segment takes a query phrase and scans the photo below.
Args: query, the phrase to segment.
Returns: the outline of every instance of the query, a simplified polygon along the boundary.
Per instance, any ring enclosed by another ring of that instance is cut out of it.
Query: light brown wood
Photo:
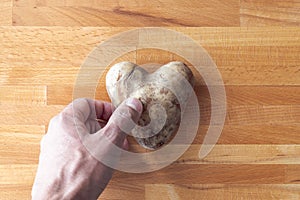
[[[222,133],[218,141],[218,144],[300,144],[299,132],[300,124],[270,124],[250,125],[244,124],[246,125],[225,125],[223,128]],[[206,134],[208,127],[204,125],[200,125],[197,136],[194,141],[195,144],[201,144],[203,141],[203,139]]]
[[[42,137],[45,133],[45,126],[27,125],[1,125],[0,132],[0,141],[2,145],[0,147],[0,155],[1,153],[0,162],[1,165],[6,164],[36,164],[38,161],[38,157],[40,149],[40,141]]]
[[[288,145],[267,145],[269,144],[261,145],[256,144],[246,145],[245,144],[237,145],[241,143],[249,142],[249,140],[242,141],[229,139],[230,142],[235,144],[224,145],[218,144],[208,156],[208,157],[203,160],[199,160],[198,153],[201,145],[192,145],[191,148],[176,162],[186,164],[204,164],[208,163],[227,164],[225,163],[234,164],[287,164],[298,163],[300,154],[299,151],[299,145],[292,144]],[[40,138],[45,132],[45,126],[25,126],[7,125],[5,126],[1,126],[0,133],[0,141],[4,145],[0,147],[0,151],[2,154],[0,161],[1,164],[9,164],[13,163],[18,164],[35,164],[38,160]],[[292,139],[293,137],[284,135],[278,137],[278,141],[283,143],[285,138]],[[299,137],[294,137],[296,139],[291,142],[300,144]],[[224,131],[221,136],[219,143],[222,143],[222,138],[226,135],[226,131]],[[261,134],[257,134],[252,137],[256,138]],[[276,138],[270,134],[269,138]],[[228,128],[232,131],[235,130],[232,128]],[[240,132],[236,131],[234,133],[238,134]],[[136,144],[131,140],[131,144]],[[283,129],[287,131],[287,128]],[[136,149],[136,146],[132,146]],[[225,130],[228,129],[226,126]],[[298,131],[295,135],[297,136]],[[279,127],[276,128],[280,130]]]
[[[120,199],[124,199],[124,197],[130,197],[130,199],[135,200],[140,200],[145,198],[145,186],[144,184],[124,183],[119,183],[115,182],[115,183],[110,182],[108,185],[107,189],[104,190],[104,191],[99,199],[103,200]]]
[[[233,184],[290,184],[288,183],[299,184],[300,176],[300,169],[299,165],[293,165],[253,164],[248,165],[246,164],[204,164],[193,164],[189,165],[173,164],[159,171],[142,174],[136,174],[134,175],[120,172],[116,172],[112,182],[128,183],[143,184],[159,184],[163,183],[178,184],[212,184],[216,183]]]
[[[13,5],[12,0],[1,0],[0,5],[0,26],[11,26],[12,24],[12,9]]]
[[[107,188],[105,190],[101,195],[101,200],[122,199],[125,197],[129,196],[131,200],[139,200],[144,199],[145,195],[145,189],[143,185],[130,185],[122,183],[121,184],[117,183],[113,183],[115,184],[109,184]],[[31,192],[32,184],[29,180],[30,183],[26,184],[17,184],[1,185],[0,183],[0,196],[6,199],[31,199]]]
[[[46,86],[15,86],[12,85],[8,86],[0,86],[0,104],[5,104],[24,105],[29,104],[29,105],[33,104],[42,105],[46,105],[47,97],[46,98],[46,93],[47,89]]]
[[[273,25],[282,26],[300,26],[300,2],[297,0],[268,0],[264,1],[256,0],[240,0],[241,13],[240,19],[241,21],[241,26],[261,26],[270,25],[275,26]]]
[[[241,26],[261,26],[268,25],[299,26],[299,2],[291,0],[283,1],[268,0],[263,2],[258,0],[245,0],[239,1],[235,0],[231,0],[224,3],[218,0],[208,2],[204,1],[191,1],[187,2],[175,1],[161,1],[141,2],[116,0],[108,2],[102,0],[94,1],[57,1],[13,0],[13,25],[51,26],[55,25],[92,26]],[[172,5],[172,10],[169,6]]]
[[[300,101],[300,96],[297,94],[300,92],[300,88],[297,86],[293,87],[289,86],[241,86],[229,85],[225,87],[228,105],[240,106],[243,105],[298,105]],[[74,85],[64,84],[63,86],[55,84],[56,85],[49,85],[47,88],[47,105],[66,105],[72,101],[72,97]],[[210,104],[210,98],[209,93],[206,86],[199,84],[195,89],[198,96],[200,106],[204,107]],[[109,98],[106,91],[103,86],[103,82],[99,82],[96,92],[96,98],[104,100],[109,101]]]
[[[208,50],[218,67],[226,85],[299,85],[300,81],[298,77],[300,76],[299,65],[300,59],[298,55],[300,51],[298,38],[300,34],[299,29],[291,28],[284,29],[280,28],[263,29],[233,28],[224,28],[218,29],[208,28],[197,29],[193,28],[189,29],[180,28],[179,30],[185,34],[190,35]],[[89,28],[84,29],[72,28],[65,30],[63,28],[29,29],[18,28],[16,29],[4,29],[4,45],[3,50],[6,54],[1,54],[0,58],[5,66],[0,68],[0,79],[3,84],[40,84],[44,85],[63,84],[73,84],[76,79],[77,72],[85,57],[96,45],[96,44],[125,29]],[[142,59],[148,60],[157,55],[157,51],[152,54],[143,56],[142,52],[137,55],[137,62],[143,63]],[[82,44],[79,45],[75,38],[82,38]],[[26,76],[26,79],[20,79],[19,76]],[[161,62],[166,61],[166,57]],[[225,39],[220,40],[220,37]]]
[[[135,175],[117,171],[114,174],[111,184],[116,184],[118,183],[123,185],[128,184],[132,185],[157,184],[212,184],[216,183],[233,184],[281,184],[298,184],[300,177],[300,169],[299,165],[255,164],[238,164],[240,165],[232,164],[191,164],[187,165],[181,164],[173,164],[163,169],[155,172],[140,174],[135,174]],[[11,164],[7,165],[0,165],[0,184],[5,185],[5,184],[9,185],[18,184],[27,186],[33,183],[35,172],[36,174],[37,164]]]
[[[214,27],[166,27],[164,28],[175,30],[187,35],[196,41],[204,47],[224,47],[231,48],[253,46],[252,48],[258,48],[258,46],[270,46],[271,51],[273,47],[284,47],[288,49],[293,46],[298,48],[300,41],[295,39],[295,38],[299,37],[299,27]],[[41,45],[54,48],[55,46],[64,44],[64,47],[82,47],[75,50],[81,51],[83,47],[87,46],[91,48],[86,50],[88,54],[97,44],[108,39],[112,36],[123,31],[137,29],[134,27],[55,27],[51,26],[39,27],[28,27],[0,27],[3,38],[2,44],[9,47],[14,46],[19,48],[21,47]],[[20,40],[25,36],[28,40]],[[17,45],[21,42],[24,45]],[[24,52],[16,52],[19,53],[26,53]],[[210,54],[216,52],[209,52]],[[31,54],[33,51],[29,51]]]
[[[288,183],[292,183],[299,184],[300,182],[300,180],[297,174],[298,174],[297,169],[298,171],[300,170],[299,165],[287,165],[285,170],[286,176],[286,178],[284,178],[290,182]]]
[[[27,185],[21,184],[22,185],[14,184],[9,184],[11,185],[4,184],[6,185],[1,184],[0,187],[0,195],[1,197],[5,197],[5,199],[31,199],[31,189],[32,185],[31,184]]]
[[[171,0],[159,1],[161,0],[149,1],[137,1],[113,0],[108,2],[104,0],[90,1],[77,1],[73,0],[67,1],[54,1],[20,0],[14,0],[13,17],[13,25],[46,26],[59,26],[67,24],[73,26],[162,26],[240,26],[239,15],[239,0],[230,0],[225,3],[220,0],[214,0],[209,2],[202,0],[193,0],[189,1]]]
[[[8,125],[45,125],[49,123],[50,119],[59,113],[64,107],[65,106],[41,106],[37,105],[37,106],[8,105],[1,105],[0,108],[0,118],[1,124]]]
[[[225,123],[229,125],[252,125],[269,124],[267,125],[276,124],[294,124],[299,122],[300,114],[300,106],[295,106],[233,106],[227,110],[227,114]],[[0,120],[6,124],[15,124],[19,125],[24,124],[33,125],[37,124],[40,125],[48,123],[49,120],[62,110],[65,106],[28,106],[0,105]],[[200,110],[201,114],[200,123],[204,125],[208,125],[210,121],[210,111],[206,109],[207,110]]]
[[[300,144],[299,131],[300,125],[298,124],[292,125],[288,124],[282,125],[284,124],[278,124],[274,125],[270,124],[269,125],[263,124],[258,125],[225,125],[223,128],[222,133],[219,138],[218,144],[258,144],[256,145],[263,144]],[[202,125],[200,124],[197,135],[194,139],[193,144],[202,144],[203,140],[207,133],[208,125]],[[129,137],[131,143],[135,144],[135,140],[133,138]]]
[[[238,185],[211,184],[201,185],[198,184],[194,185],[182,185],[160,184],[150,184],[146,186],[146,200],[153,200],[160,199],[167,200],[190,199],[213,199],[217,200],[238,199],[286,199],[295,200],[299,199],[300,195],[300,185],[293,184],[289,184],[283,185],[284,184],[251,185],[240,184]]]
[[[196,76],[195,91],[197,95],[201,114],[197,135],[189,149],[176,161],[168,167],[155,172],[140,174],[131,174],[117,171],[106,189],[99,199],[131,199],[135,200],[170,199],[289,199],[300,199],[300,65],[300,5],[298,0],[231,0],[227,1],[215,0],[209,1],[199,0],[185,1],[177,0],[155,1],[117,0],[108,1],[102,0],[87,1],[71,0],[1,0],[0,5],[0,194],[0,199],[30,199],[31,188],[37,168],[41,137],[46,133],[49,120],[73,100],[73,90],[78,71],[87,55],[100,43],[121,32],[147,26],[157,26],[175,30],[190,37],[207,51],[216,64],[224,81],[227,99],[227,115],[224,128],[217,144],[206,158],[198,159],[199,150],[207,133],[210,116],[211,101],[207,86],[202,77],[185,59],[171,52],[154,49],[142,49],[125,54],[113,61],[111,65],[89,70],[92,76],[96,76],[100,69],[105,71],[95,88],[90,88],[90,79],[81,80],[86,85],[83,90],[95,90],[95,98],[109,101],[105,86],[105,74],[112,64],[122,61],[131,61],[142,65],[152,63],[164,64],[173,60],[181,60],[189,64]],[[148,152],[138,145],[133,138],[129,138],[130,150],[134,152]],[[162,36],[158,35],[156,39],[163,43]],[[147,38],[137,38],[141,44]],[[184,50],[189,51],[188,45]]]
[[[1,185],[8,184],[27,185],[32,185],[34,180],[34,176],[36,172],[37,168],[37,164],[29,164],[31,165],[25,164],[1,164],[0,167],[0,183]]]
[[[233,145],[216,145],[207,157],[203,159],[199,159],[198,155],[201,145],[192,145],[186,153],[180,158],[175,163],[188,164],[300,164],[300,145],[259,145],[255,144],[251,145],[239,145],[235,144]]]

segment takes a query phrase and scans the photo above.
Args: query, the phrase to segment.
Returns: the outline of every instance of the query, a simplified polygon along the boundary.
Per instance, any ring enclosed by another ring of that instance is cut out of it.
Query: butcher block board
[[[188,151],[179,159],[169,166],[159,171],[142,174],[132,174],[116,171],[112,180],[100,199],[194,199],[205,198],[218,199],[221,195],[225,199],[235,198],[296,199],[300,196],[300,104],[300,28],[282,28],[278,27],[258,28],[190,28],[169,28],[189,36],[205,48],[215,62],[223,78],[227,96],[227,114],[224,128],[216,146],[206,158],[201,160],[197,156],[207,130],[210,118],[209,107],[209,95],[204,82],[197,78],[195,89],[198,95],[201,117],[197,136]],[[39,145],[41,137],[45,134],[49,120],[58,113],[71,101],[74,84],[78,71],[84,59],[95,46],[116,34],[134,28],[80,27],[1,27],[0,84],[0,142],[0,199],[28,199],[38,163]],[[142,64],[152,61],[163,64],[174,59],[183,59],[169,52],[155,49],[145,49],[128,53],[120,57],[115,61],[128,60]],[[105,90],[105,83],[100,79],[96,95],[97,99],[109,100]]]
[[[157,26],[177,31],[190,37],[205,49],[215,62],[224,82],[227,101],[227,113],[222,133],[216,145],[208,156],[199,160],[198,153],[210,123],[210,99],[207,87],[200,74],[196,74],[195,90],[198,98],[201,116],[197,135],[189,149],[177,160],[169,166],[155,172],[140,174],[132,174],[116,171],[110,183],[99,199],[131,199],[135,200],[180,199],[277,199],[296,200],[300,199],[300,29],[300,2],[293,0],[281,1],[269,0],[265,1],[253,0],[214,0],[210,1],[196,0],[186,2],[179,0],[153,1],[145,2],[128,0],[98,1],[20,0],[1,0],[0,5],[0,200],[30,199],[31,189],[37,168],[41,137],[46,133],[49,120],[71,102],[74,85],[81,65],[86,57],[97,45],[122,32],[142,27]],[[186,60],[175,53],[155,49],[143,49],[126,53],[113,62],[130,61],[140,64],[153,63],[163,64],[173,60]],[[95,98],[109,101],[105,88],[104,76],[98,82]],[[132,151],[143,151],[130,139]],[[107,71],[111,65],[98,67]]]

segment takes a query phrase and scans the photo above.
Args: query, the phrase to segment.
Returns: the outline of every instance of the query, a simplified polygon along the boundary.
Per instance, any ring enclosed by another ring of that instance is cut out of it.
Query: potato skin
[[[149,115],[149,111],[152,106],[152,118],[156,124],[154,124],[143,132],[133,129],[132,133],[138,136],[146,136],[146,138],[141,138],[135,137],[138,143],[145,148],[153,150],[157,149],[166,143],[170,140],[173,134],[178,128],[180,123],[181,113],[180,105],[175,95],[169,90],[159,86],[155,84],[149,84],[144,87],[138,90],[134,93],[131,96],[139,99],[142,103],[144,108],[140,118],[137,125],[143,126],[148,125],[151,120]],[[162,112],[160,108],[156,108],[152,105],[156,103],[160,104],[166,112],[166,117],[165,121],[161,117],[160,113]],[[158,132],[154,129],[161,124],[165,124]]]
[[[172,62],[163,66],[153,73],[149,74],[142,68],[130,62],[123,62],[115,65],[111,68],[106,77],[106,84],[108,93],[114,105],[117,106],[124,100],[129,97],[135,97],[141,101],[144,108],[137,125],[145,127],[142,132],[141,129],[133,129],[132,133],[137,136],[135,138],[138,143],[146,149],[155,150],[169,142],[176,133],[179,127],[181,118],[181,111],[182,109],[178,100],[174,93],[170,89],[163,86],[166,82],[174,87],[179,94],[183,99],[184,103],[189,99],[190,92],[181,87],[184,85],[180,79],[176,78],[173,73],[170,73],[171,70],[180,74],[193,86],[194,82],[194,76],[190,69],[183,62]],[[165,109],[166,118],[163,120],[161,113],[161,108]],[[158,103],[161,107],[152,106]],[[151,121],[150,115],[155,120]],[[156,129],[160,126],[159,130]],[[150,124],[152,126],[146,126]]]

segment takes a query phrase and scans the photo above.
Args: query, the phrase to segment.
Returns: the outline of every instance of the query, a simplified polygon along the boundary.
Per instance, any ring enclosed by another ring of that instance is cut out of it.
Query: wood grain
[[[130,199],[135,200],[139,200],[144,199],[145,195],[145,189],[143,185],[130,185],[122,183],[116,183],[112,184],[109,184],[107,188],[105,190],[101,195],[101,200],[122,199],[125,197],[130,196]],[[5,198],[6,200],[23,199],[31,199],[31,192],[32,184],[29,180],[30,183],[26,184],[6,184],[4,185],[0,184],[0,196],[1,198]]]
[[[14,85],[11,85],[7,86],[0,86],[0,104],[21,105],[25,105],[29,104],[30,105],[34,104],[39,105],[46,105],[47,98],[46,93],[47,89],[46,86],[26,86]]]
[[[298,137],[299,133],[300,125],[298,124],[293,125],[287,124],[278,124],[274,125],[270,124],[268,125],[264,124],[256,125],[227,125],[225,124],[222,130],[222,133],[219,138],[217,144],[258,144],[256,145],[263,144],[300,144],[300,138]],[[194,139],[193,144],[202,144],[205,136],[207,135],[208,125],[200,125],[196,136]],[[136,142],[133,138],[129,137],[130,144],[136,144]]]
[[[300,146],[295,144],[285,145],[272,145],[266,144],[262,145],[254,144],[237,144],[229,145],[217,144],[209,155],[203,159],[199,159],[198,155],[201,145],[194,144],[174,163],[185,164],[300,164]],[[3,145],[0,149],[0,153],[6,154],[0,158],[1,164],[34,164],[38,162],[39,149],[40,141],[43,135],[44,134],[20,133],[1,133],[0,140]],[[145,152],[145,150],[140,150],[136,143],[131,142],[131,151],[136,152]],[[26,126],[30,130],[33,126]],[[175,144],[173,148],[177,148]]]
[[[11,185],[5,184],[0,184],[0,196],[4,198],[9,200],[18,199],[31,199],[31,189],[32,185],[31,184],[27,185],[17,184],[9,184]]]
[[[131,174],[117,171],[106,189],[99,199],[137,199],[141,200],[166,199],[300,199],[300,113],[300,19],[299,0],[230,0],[226,1],[216,0],[209,1],[199,0],[183,1],[177,0],[155,1],[116,0],[108,1],[100,0],[88,1],[66,0],[2,0],[0,4],[0,193],[0,199],[30,199],[31,189],[37,167],[40,148],[40,140],[45,133],[50,119],[61,111],[73,98],[73,91],[78,72],[88,54],[100,43],[121,32],[147,26],[159,26],[180,32],[190,37],[205,49],[215,62],[224,81],[227,98],[227,113],[225,125],[217,144],[206,158],[198,159],[199,150],[207,133],[211,112],[211,101],[207,85],[200,74],[191,66],[197,78],[195,88],[201,113],[201,117],[196,137],[190,147],[179,159],[169,166],[158,171],[140,174]],[[173,53],[156,49],[142,49],[125,54],[116,59],[111,65],[89,68],[92,76],[96,76],[101,69],[106,72],[113,63],[124,61],[131,61],[140,64],[158,63],[163,64],[173,60],[181,60],[190,65],[185,59]],[[95,90],[95,98],[109,101],[105,87],[105,72],[96,86],[92,88],[90,79],[80,79],[84,85],[83,90]],[[146,152],[130,137],[131,150],[135,152]],[[155,38],[160,44],[165,42],[165,36],[159,35]],[[138,38],[141,46],[148,38]],[[193,49],[186,45],[184,50],[191,53]],[[184,40],[177,43],[184,44]]]
[[[130,197],[130,199],[135,200],[140,200],[145,198],[145,185],[141,184],[127,183],[114,183],[110,182],[108,185],[107,190],[106,188],[99,199],[103,200],[120,199],[124,199],[124,197]]]
[[[232,47],[257,46],[284,47],[299,46],[300,42],[297,38],[299,37],[299,27],[165,27],[185,34],[201,44],[204,47],[210,46],[215,47]],[[87,45],[92,46],[87,53],[96,45],[108,39],[112,36],[123,31],[137,29],[134,27],[55,27],[51,26],[39,27],[28,27],[0,27],[3,39],[2,44],[6,46],[14,46],[19,47],[18,43],[22,42],[23,46],[28,46],[43,45],[47,47],[54,47],[63,42],[65,46],[78,47],[82,47]],[[28,40],[20,40],[24,37]]]
[[[276,25],[277,26],[300,26],[300,2],[296,0],[268,0],[264,1],[256,0],[242,0],[240,5],[241,9],[241,14],[240,18],[241,22],[241,26],[265,26],[267,25],[272,26]]]
[[[214,0],[210,2],[200,0],[185,1],[175,0],[159,1],[161,0],[139,2],[132,0],[128,1],[120,0],[113,0],[108,2],[103,0],[91,1],[77,1],[73,0],[69,1],[53,1],[21,0],[14,0],[13,15],[13,25],[38,26],[63,26],[67,24],[73,26],[111,26],[115,27],[130,26],[240,26],[239,15],[239,0],[230,0],[225,3],[219,0]],[[172,4],[172,9],[169,8]]]
[[[114,174],[111,184],[125,184],[132,183],[133,185],[156,184],[213,184],[217,183],[228,184],[267,184],[271,183],[276,184],[298,184],[300,177],[300,169],[299,165],[282,165],[266,164],[268,165],[260,164],[257,165],[253,164],[249,165],[245,164],[241,164],[237,165],[233,164],[191,164],[187,165],[179,164],[173,164],[163,169],[155,172],[134,175],[117,171]],[[16,184],[29,185],[33,183],[34,178],[37,168],[37,164],[16,164],[14,165],[0,165],[0,184],[8,184],[6,185]]]
[[[219,29],[207,28],[198,28],[184,29],[180,29],[180,31],[190,36],[205,47],[216,63],[226,85],[300,85],[300,80],[299,59],[300,45],[299,40],[294,38],[299,38],[299,29],[291,28],[286,29],[278,28],[267,29],[245,28],[240,29],[234,28],[223,28]],[[0,70],[0,79],[3,84],[39,84],[43,85],[64,84],[74,84],[80,66],[87,55],[96,45],[97,41],[101,42],[123,29],[91,28],[82,29],[72,28],[65,30],[63,28],[29,29],[17,28],[15,29],[4,29],[3,39],[4,43],[3,48],[4,53],[0,55],[2,62]],[[158,52],[153,51],[150,55],[141,52],[137,54],[137,62],[141,63],[157,56]],[[160,62],[165,63],[169,57],[166,55]],[[79,43],[77,38],[82,38],[82,44],[74,48]],[[175,56],[176,60],[181,59]],[[22,78],[26,75],[26,79]]]
[[[12,0],[1,0],[0,5],[0,26],[11,26],[12,24]]]
[[[286,1],[282,1],[269,0],[264,2],[256,0],[243,0],[240,2],[236,0],[231,0],[224,3],[219,0],[214,0],[209,2],[203,1],[195,1],[183,2],[176,0],[143,2],[116,0],[108,2],[102,0],[92,1],[73,1],[75,0],[63,1],[54,0],[48,1],[26,0],[13,0],[13,25],[38,26],[62,26],[66,25],[71,26],[134,26],[241,26],[263,26],[267,25],[288,26],[299,26],[299,2],[291,0]],[[172,9],[169,8],[172,4]]]
[[[198,155],[201,145],[192,145],[186,153],[180,158],[175,163],[188,164],[300,164],[300,145],[256,145],[258,144],[250,145],[239,145],[235,144],[233,145],[216,145],[207,157],[203,159],[199,159]]]
[[[300,169],[299,166],[300,165],[287,165],[285,170],[286,176],[286,180],[290,181],[289,182],[289,183],[293,183],[298,184],[300,183],[300,180],[297,174],[299,173],[296,171]]]
[[[297,94],[300,92],[300,86],[246,86],[226,85],[225,89],[228,105],[240,106],[241,105],[298,105],[300,101],[300,95]],[[72,101],[72,97],[74,86],[69,84],[60,85],[54,84],[56,85],[49,85],[47,88],[47,105],[67,105]],[[199,84],[195,89],[198,97],[200,106],[204,107],[210,104],[210,98],[209,93],[206,86]],[[96,90],[96,98],[99,99],[109,101],[109,98],[107,94],[106,90],[103,85],[103,82],[99,82],[99,84]]]
[[[5,165],[1,164],[0,167],[0,185],[6,185],[4,184],[11,185],[9,184],[26,185],[32,185],[34,180],[34,176],[36,172],[37,168],[37,164],[30,165],[26,164],[20,164],[12,165],[14,164]]]
[[[0,105],[0,117],[1,125],[40,125],[47,125],[52,117],[53,117],[59,113],[65,106],[43,106],[39,105],[33,106],[29,105]]]
[[[225,125],[223,128],[222,133],[218,141],[218,144],[300,144],[300,139],[298,136],[300,128],[300,124],[271,124],[249,125],[245,124],[243,125]],[[208,127],[204,125],[200,125],[197,136],[194,141],[195,144],[201,144],[203,141],[203,139],[206,134]]]
[[[0,141],[2,145],[0,147],[0,153],[1,155],[0,160],[0,164],[35,164],[38,162],[38,158],[40,147],[40,141],[42,137],[45,133],[45,126],[27,125],[23,126],[13,125],[1,125],[0,132]]]
[[[233,106],[227,110],[227,114],[225,124],[232,125],[263,125],[290,124],[295,124],[299,123],[300,113],[300,106],[294,106]],[[4,124],[29,125],[42,125],[48,123],[50,119],[62,110],[64,106],[22,106],[4,105],[0,105],[0,119]],[[208,107],[207,109],[202,111],[201,115],[200,123],[204,125],[208,125],[210,121],[210,112]]]
[[[218,200],[235,199],[272,199],[291,200],[295,200],[299,199],[300,195],[300,185],[290,184],[269,184],[265,185],[263,184],[257,185],[235,184],[226,185],[224,184],[208,184],[202,185],[198,184],[192,185],[182,185],[160,184],[150,184],[146,186],[146,200],[151,200],[162,199],[166,200],[189,199],[214,199]]]
[[[256,85],[270,86],[274,85],[279,86],[300,85],[300,82],[298,78],[299,74],[299,66],[295,65],[286,69],[280,67],[274,66],[256,67],[255,65],[243,67],[244,66],[232,66],[224,67],[220,66],[219,70],[223,77],[224,85],[237,85],[258,86]],[[45,85],[69,84],[75,82],[80,65],[74,66],[63,66],[59,65],[53,66],[46,66],[35,64],[31,67],[19,66],[11,64],[5,68],[0,68],[0,77],[3,84],[25,84],[30,85],[34,84]],[[100,67],[96,69],[90,69],[99,73],[101,68],[102,70],[105,69]],[[21,74],[28,74],[26,79],[22,79]],[[23,65],[27,64],[25,60]],[[248,79],[248,75],[251,75]]]
[[[300,169],[299,165],[289,165],[257,164],[259,165],[251,164],[252,165],[242,164],[237,165],[235,164],[195,164],[186,165],[178,164],[173,164],[163,169],[155,172],[140,174],[136,174],[134,175],[120,172],[116,172],[112,182],[119,182],[141,184],[213,184],[217,183],[232,184],[271,184],[269,183],[278,184],[299,184],[300,173]]]

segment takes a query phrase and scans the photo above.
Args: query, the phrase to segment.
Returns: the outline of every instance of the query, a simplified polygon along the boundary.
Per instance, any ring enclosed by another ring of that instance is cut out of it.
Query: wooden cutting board
[[[95,46],[116,34],[135,28],[126,26],[166,26],[190,37],[205,48],[217,65],[224,81],[227,97],[227,114],[224,128],[218,143],[210,154],[204,159],[200,160],[197,155],[207,130],[210,118],[210,98],[205,83],[198,77],[195,90],[198,95],[201,117],[198,133],[192,145],[184,155],[171,165],[159,171],[143,174],[130,174],[116,171],[112,180],[100,199],[245,199],[300,199],[300,191],[300,48],[299,1],[267,1],[263,4],[256,0],[246,1],[191,1],[190,4],[175,1],[173,10],[166,9],[172,1],[147,3],[115,1],[100,4],[66,1],[63,5],[60,1],[4,0],[0,5],[0,58],[0,199],[29,199],[38,161],[40,139],[45,133],[50,119],[61,111],[72,99],[72,92],[79,68],[84,59]],[[185,60],[174,53],[153,49],[145,49],[131,52],[119,57],[115,62],[126,60],[142,64],[154,62],[163,64],[172,60]],[[99,82],[96,94],[97,99],[109,100],[105,90],[105,85],[103,77]],[[115,19],[114,24],[108,23],[110,19]],[[280,27],[275,25],[289,25],[289,27]],[[179,7],[184,14],[178,14]],[[111,66],[100,66],[107,69]]]

